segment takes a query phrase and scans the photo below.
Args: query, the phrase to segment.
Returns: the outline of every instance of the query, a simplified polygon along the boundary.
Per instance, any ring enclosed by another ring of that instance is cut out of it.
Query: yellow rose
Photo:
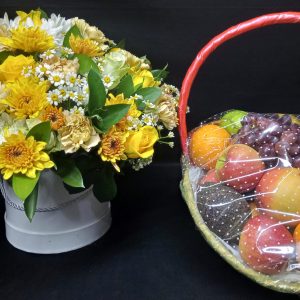
[[[12,82],[19,78],[24,67],[29,66],[33,66],[35,62],[32,56],[27,57],[23,55],[19,55],[17,56],[8,56],[6,60],[0,65],[0,81],[5,82]]]
[[[140,71],[139,71],[132,76],[133,80],[134,86],[140,85],[141,83],[143,88],[148,87],[152,87],[157,85],[160,83],[155,81],[152,73],[148,70],[142,70]]]
[[[143,126],[145,127],[141,127],[138,131],[130,132],[125,144],[125,152],[128,158],[148,158],[152,156],[154,152],[153,146],[159,138],[157,130],[154,127],[150,126]]]

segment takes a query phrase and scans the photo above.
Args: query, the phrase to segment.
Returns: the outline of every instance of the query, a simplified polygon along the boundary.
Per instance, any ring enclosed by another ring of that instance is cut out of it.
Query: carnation
[[[79,113],[75,113],[71,114],[66,114],[65,125],[58,129],[59,137],[64,150],[67,153],[72,153],[76,152],[79,148],[83,148],[84,150],[88,152],[100,142],[100,138],[93,127],[90,120],[86,117]]]

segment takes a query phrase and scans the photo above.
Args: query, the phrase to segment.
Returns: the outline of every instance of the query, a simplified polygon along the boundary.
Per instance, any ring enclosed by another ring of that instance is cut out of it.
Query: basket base
[[[35,232],[31,232],[17,227],[8,222],[6,214],[4,215],[7,241],[16,248],[30,253],[43,254],[53,254],[66,252],[78,249],[88,245],[94,242],[103,236],[109,229],[111,225],[111,215],[110,210],[102,218],[85,226],[80,227],[73,230],[69,230],[60,232],[42,234]]]

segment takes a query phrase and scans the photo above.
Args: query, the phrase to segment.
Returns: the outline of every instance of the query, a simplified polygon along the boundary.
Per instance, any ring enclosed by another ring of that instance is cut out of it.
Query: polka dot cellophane
[[[208,241],[221,255],[238,269],[250,277],[269,287],[283,291],[300,291],[300,243],[300,224],[300,192],[300,120],[299,116],[280,114],[239,113],[240,118],[231,123],[224,119],[229,114],[234,116],[236,111],[229,111],[211,118],[190,132],[187,142],[189,155],[183,158],[183,167],[184,179],[181,185],[183,194],[190,208],[196,223]],[[213,237],[214,243],[210,242]]]

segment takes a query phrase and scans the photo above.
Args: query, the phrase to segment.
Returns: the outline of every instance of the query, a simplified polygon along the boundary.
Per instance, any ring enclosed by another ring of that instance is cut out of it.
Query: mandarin
[[[189,148],[190,157],[193,163],[194,164],[205,169],[212,169],[215,167],[216,161],[218,157],[230,143],[230,134],[226,130],[219,126],[213,124],[209,124],[198,128],[191,133]]]
[[[293,236],[294,239],[296,243],[296,258],[299,263],[300,259],[300,224],[298,224],[294,231]]]

